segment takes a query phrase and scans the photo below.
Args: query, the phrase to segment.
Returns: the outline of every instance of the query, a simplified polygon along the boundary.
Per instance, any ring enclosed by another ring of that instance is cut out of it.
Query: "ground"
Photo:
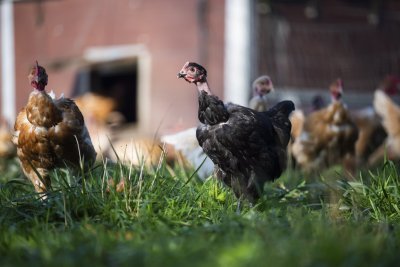
[[[46,200],[40,200],[33,187],[22,175],[16,162],[12,160],[2,166],[0,178],[0,266],[33,266],[74,266],[79,265],[102,266],[251,266],[393,266],[399,259],[398,251],[400,247],[400,186],[396,164],[389,162],[374,170],[362,172],[358,178],[352,181],[342,180],[341,169],[333,169],[312,180],[295,170],[288,170],[278,181],[266,185],[266,197],[252,207],[245,201],[238,202],[230,190],[213,179],[201,183],[192,172],[179,166],[169,166],[165,164],[152,168],[99,163],[92,171],[80,177],[72,176],[68,170],[59,170],[53,173],[53,187]],[[110,178],[117,184],[121,179],[125,180],[123,189],[111,185]]]

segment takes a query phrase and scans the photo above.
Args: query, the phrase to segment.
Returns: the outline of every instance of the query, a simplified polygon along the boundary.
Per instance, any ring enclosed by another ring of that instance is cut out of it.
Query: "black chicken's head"
[[[41,66],[37,64],[39,63],[36,60],[36,64],[32,67],[29,75],[28,76],[30,83],[34,88],[40,91],[43,91],[48,82],[48,76],[45,69]]]
[[[315,95],[311,100],[311,105],[312,111],[316,111],[321,109],[325,106],[325,102],[323,97],[320,95]]]
[[[196,63],[192,62],[186,62],[185,64],[177,75],[178,78],[184,78],[187,82],[191,83],[204,82],[206,81],[207,73],[206,69],[200,65]]]
[[[273,83],[272,82],[269,76],[265,75],[259,77],[253,82],[253,86],[254,94],[262,96],[274,91]]]

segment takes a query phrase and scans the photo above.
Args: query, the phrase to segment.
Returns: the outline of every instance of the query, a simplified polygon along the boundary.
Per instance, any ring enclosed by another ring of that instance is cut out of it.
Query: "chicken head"
[[[28,76],[28,79],[33,88],[37,89],[35,90],[43,91],[45,88],[48,82],[48,76],[45,69],[41,66],[37,64],[39,63],[36,60],[36,64],[32,67],[30,72]]]
[[[258,77],[253,83],[252,85],[254,94],[257,95],[262,96],[268,94],[274,90],[273,84],[269,76],[265,75]]]
[[[180,71],[177,75],[178,78],[184,78],[187,82],[192,83],[202,82],[206,81],[207,73],[206,69],[200,65],[196,63],[192,62],[186,62]]]
[[[339,78],[338,78],[330,85],[329,90],[330,88],[331,97],[333,101],[337,101],[341,100],[341,98],[343,94],[343,83],[341,79]]]

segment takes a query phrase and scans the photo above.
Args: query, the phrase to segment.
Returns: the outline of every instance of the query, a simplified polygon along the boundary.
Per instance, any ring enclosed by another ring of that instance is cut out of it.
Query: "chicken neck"
[[[204,81],[200,81],[196,82],[196,85],[199,93],[204,92],[205,92],[209,95],[212,95],[212,93],[210,88],[206,79],[202,80]]]
[[[52,98],[44,91],[34,90],[31,94],[29,98],[28,102],[26,106],[27,118],[33,125],[43,127],[50,127],[56,124],[62,120],[62,113],[60,109],[56,106]]]
[[[199,93],[199,104],[198,117],[201,123],[209,125],[214,125],[225,122],[229,119],[229,113],[226,108],[223,102],[216,96],[212,94],[208,86],[207,81],[202,83],[198,82],[196,83]]]

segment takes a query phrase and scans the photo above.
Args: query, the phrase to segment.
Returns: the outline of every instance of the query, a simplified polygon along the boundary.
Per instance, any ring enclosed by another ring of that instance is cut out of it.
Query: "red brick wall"
[[[207,38],[200,40],[198,10],[199,1],[193,0],[154,0],[150,1],[136,0],[61,0],[44,2],[40,6],[32,2],[15,4],[15,32],[17,108],[21,108],[26,102],[31,89],[26,79],[29,67],[36,59],[46,67],[46,64],[58,60],[79,58],[86,49],[93,46],[105,46],[139,44],[145,44],[151,55],[151,127],[153,131],[161,124],[161,132],[179,124],[183,127],[194,126],[197,122],[197,95],[194,86],[177,79],[176,74],[187,60],[193,60],[205,65],[209,72],[209,81],[216,94],[222,96],[223,86],[224,1],[208,1],[207,11],[204,17],[209,28]],[[71,93],[72,85],[77,66],[72,64],[60,69],[48,68],[49,80],[48,88],[53,90],[58,94],[63,93],[68,97]],[[199,58],[200,45],[205,46],[206,58]]]

